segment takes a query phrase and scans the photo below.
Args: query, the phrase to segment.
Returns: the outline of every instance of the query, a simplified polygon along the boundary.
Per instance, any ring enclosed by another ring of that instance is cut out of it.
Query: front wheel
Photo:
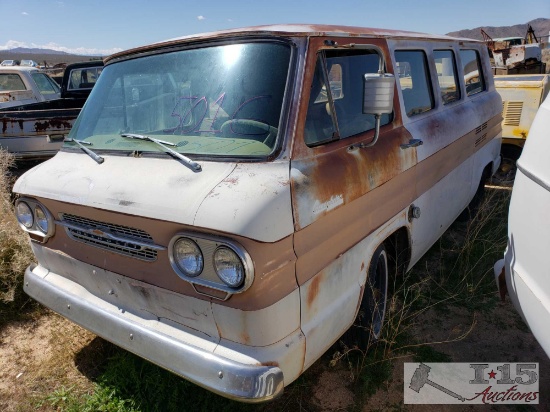
[[[381,335],[386,310],[386,306],[388,285],[388,255],[383,243],[375,250],[368,269],[367,276],[362,299],[356,319],[348,334],[347,339],[352,346],[356,345],[361,349],[367,349],[370,343],[379,339]]]

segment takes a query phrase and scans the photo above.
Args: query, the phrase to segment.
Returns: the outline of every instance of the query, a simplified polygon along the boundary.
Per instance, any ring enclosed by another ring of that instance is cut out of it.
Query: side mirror
[[[373,140],[369,143],[363,143],[359,146],[364,149],[375,145],[379,137],[380,126],[381,118],[381,114],[392,113],[393,109],[393,102],[395,79],[392,74],[380,72],[376,74],[370,73],[364,75],[363,114],[374,114],[375,118],[375,132]]]
[[[363,113],[379,115],[393,112],[393,102],[395,79],[393,75],[388,73],[381,74],[369,73],[364,75]]]

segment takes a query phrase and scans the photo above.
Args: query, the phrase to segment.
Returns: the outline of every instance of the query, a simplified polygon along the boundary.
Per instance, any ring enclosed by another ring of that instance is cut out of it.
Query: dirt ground
[[[443,343],[431,346],[438,351],[450,356],[453,362],[479,363],[488,362],[538,362],[540,373],[539,390],[541,395],[540,404],[523,410],[550,411],[550,375],[544,372],[550,369],[550,360],[521,319],[509,299],[486,313],[477,313],[474,318],[465,310],[458,308],[452,308],[445,314],[437,313],[433,310],[425,313],[418,319],[416,333],[420,341],[429,342],[438,342],[450,340],[461,335],[474,324],[472,331],[463,339],[448,343]],[[372,396],[362,406],[362,411],[409,411],[413,412],[428,411],[460,411],[519,410],[515,405],[404,405],[404,362],[413,362],[412,357],[405,357],[394,361],[392,375],[385,385]],[[348,370],[341,367],[332,370],[328,369],[323,372],[313,390],[314,404],[323,412],[349,410],[355,402]]]
[[[90,333],[54,314],[48,314],[33,321],[8,325],[0,333],[0,409],[6,412],[28,410],[30,404],[25,401],[45,386],[59,386],[59,381],[91,389],[89,365],[94,362],[94,347],[98,340]],[[465,310],[455,307],[442,314],[432,310],[425,313],[418,320],[415,334],[424,342],[446,341],[461,335],[474,324],[472,331],[463,339],[448,343],[433,345],[434,349],[450,356],[454,362],[539,362],[541,403],[532,410],[550,411],[550,374],[544,372],[550,370],[550,360],[519,317],[509,300],[486,312],[476,313],[474,318]],[[343,362],[332,368],[324,360],[313,366],[319,372],[317,381],[312,388],[309,406],[304,410],[319,411],[345,411],[353,408],[356,401],[350,372]],[[403,405],[403,362],[413,362],[411,357],[394,360],[392,376],[381,388],[362,405],[362,411],[432,411],[515,410],[511,406],[413,405]],[[73,336],[72,342],[61,341],[58,336]],[[39,410],[53,410],[49,404],[43,404]],[[81,359],[87,352],[89,360]],[[60,369],[60,363],[68,365]],[[81,371],[87,362],[86,371]]]

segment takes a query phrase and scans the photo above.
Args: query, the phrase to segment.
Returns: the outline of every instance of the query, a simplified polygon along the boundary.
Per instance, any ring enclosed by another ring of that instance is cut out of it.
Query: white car
[[[35,61],[31,60],[21,60],[20,66],[33,67],[38,68],[39,66]]]
[[[508,217],[508,243],[503,259],[497,262],[494,269],[502,296],[507,292],[517,310],[526,322],[546,353],[550,356],[550,329],[549,325],[550,311],[550,267],[546,259],[546,255],[550,249],[550,221],[547,214],[550,209],[550,165],[547,158],[550,151],[550,99],[548,96],[540,107],[534,120],[521,156],[517,162],[517,169]]]
[[[0,66],[15,66],[19,65],[19,62],[15,60],[3,60],[0,64]]]

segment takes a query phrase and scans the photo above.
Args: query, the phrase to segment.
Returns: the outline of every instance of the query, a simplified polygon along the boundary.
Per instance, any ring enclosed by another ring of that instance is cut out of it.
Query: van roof
[[[458,41],[456,40],[479,43],[482,41],[464,38],[457,38],[448,36],[406,31],[374,28],[328,25],[302,24],[290,24],[288,25],[273,25],[249,27],[226,30],[190,35],[171,39],[131,49],[111,55],[105,59],[105,63],[115,58],[123,57],[160,48],[178,45],[199,40],[223,39],[227,37],[244,36],[256,36],[260,35],[267,36],[298,37],[325,36],[359,38],[391,38],[398,39],[402,38],[411,39],[416,39]]]

